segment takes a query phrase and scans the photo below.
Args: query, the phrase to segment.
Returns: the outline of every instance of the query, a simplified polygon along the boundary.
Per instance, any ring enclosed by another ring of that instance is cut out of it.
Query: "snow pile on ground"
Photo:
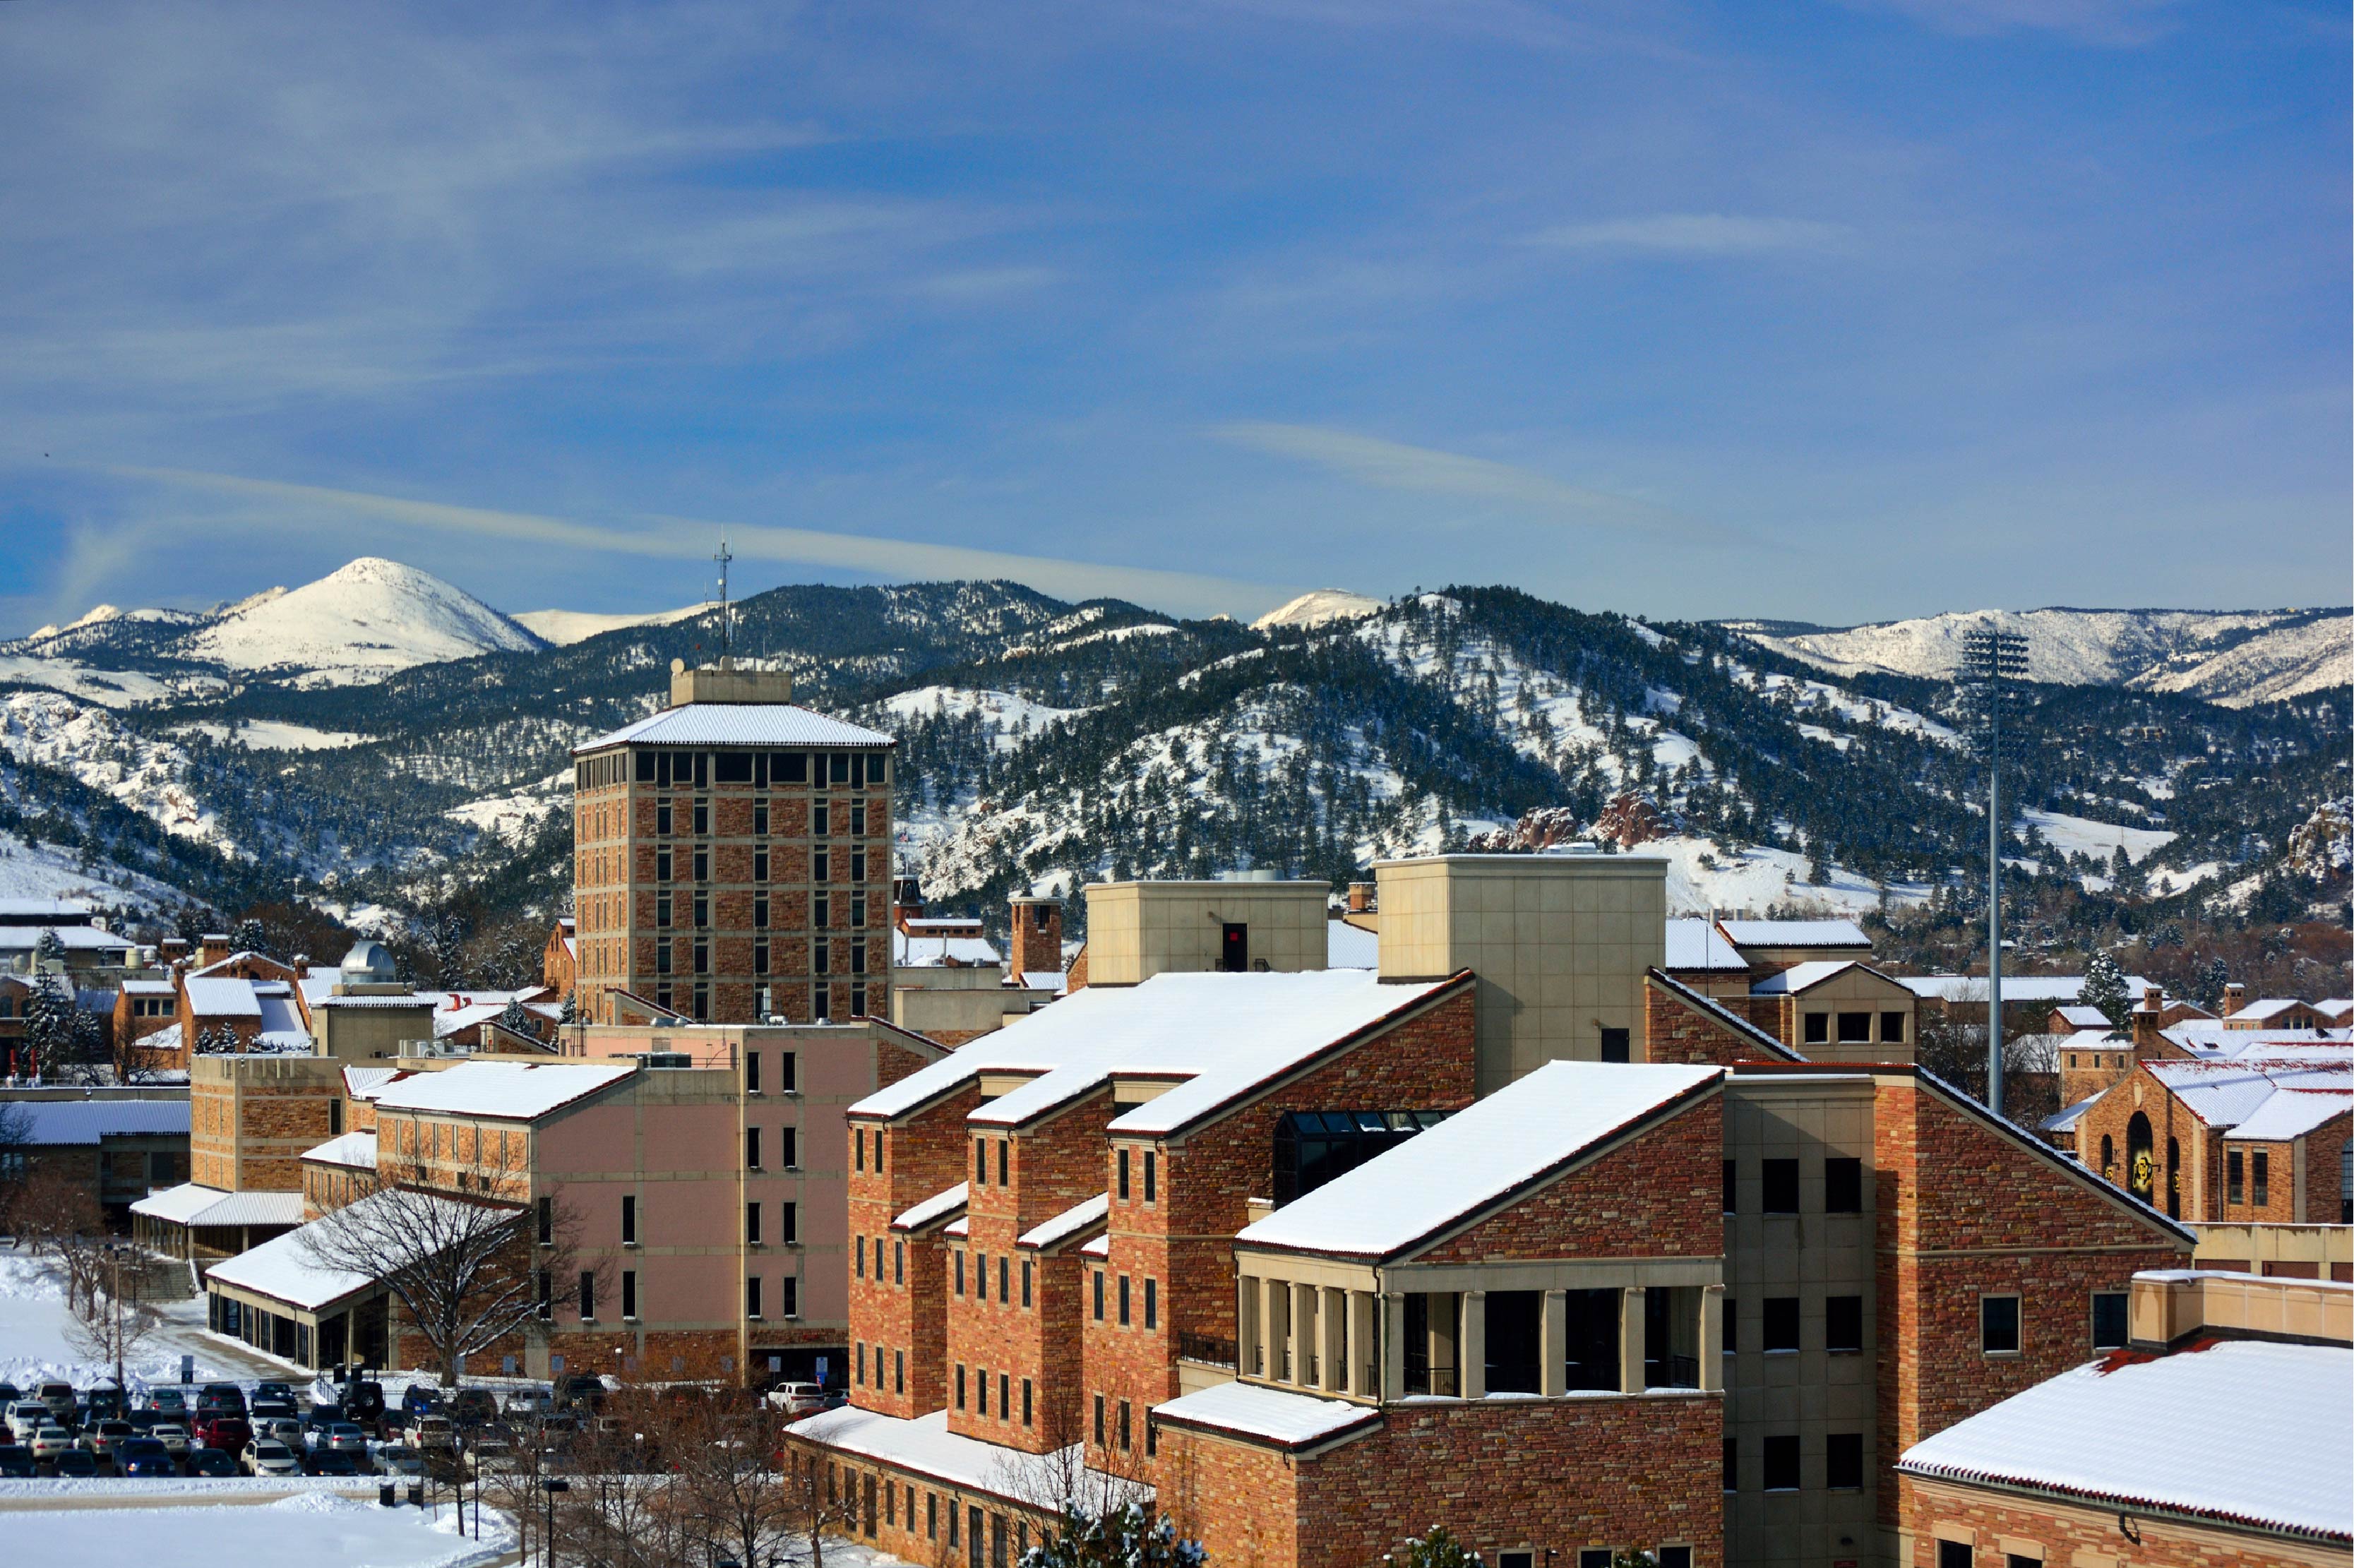
[[[546,646],[539,637],[489,606],[429,574],[382,557],[361,557],[312,584],[234,610],[186,641],[186,655],[243,670],[294,668],[314,673],[323,684],[371,681],[416,665],[499,651],[527,652]]]
[[[62,1279],[49,1260],[16,1252],[0,1255],[0,1379],[24,1388],[42,1381],[61,1380],[83,1388],[101,1376],[112,1376],[112,1366],[90,1361],[71,1342]],[[196,1380],[212,1381],[229,1374],[201,1349],[204,1301],[199,1298],[164,1307],[167,1327],[138,1348],[125,1368],[133,1393],[142,1393],[149,1383],[177,1383],[183,1351],[196,1353]]]
[[[8,1531],[12,1555],[24,1562],[236,1563],[245,1568],[471,1568],[497,1562],[515,1552],[515,1532],[507,1518],[488,1508],[482,1510],[482,1540],[457,1537],[455,1510],[386,1509],[355,1499],[307,1490],[274,1503],[128,1509],[18,1509],[10,1510]]]

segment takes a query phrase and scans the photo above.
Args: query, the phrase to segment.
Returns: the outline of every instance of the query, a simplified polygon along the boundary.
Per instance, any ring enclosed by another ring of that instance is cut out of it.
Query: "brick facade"
[[[1656,1064],[1731,1065],[1737,1062],[1778,1059],[1780,1055],[1691,999],[1692,988],[1656,972],[1646,977],[1645,1060]],[[1736,1017],[1747,1021],[1749,997],[1710,998]],[[1772,1025],[1755,1025],[1774,1035]],[[1769,1003],[1776,999],[1756,999]]]
[[[2342,1568],[2349,1559],[2344,1548],[2194,1523],[2138,1511],[2130,1518],[2137,1541],[2125,1537],[2115,1510],[2070,1501],[2015,1496],[1907,1475],[1899,1478],[1903,1526],[1910,1549],[1900,1568],[1937,1568],[1940,1539],[1967,1542],[1978,1563],[1993,1563],[2028,1559],[2060,1568],[2285,1568],[2294,1564]]]
[[[2184,1221],[2217,1220],[2221,1214],[2221,1133],[2210,1128],[2147,1069],[2146,1062],[2140,1062],[2082,1114],[2076,1125],[2076,1150],[2085,1168],[2130,1191],[2135,1117],[2147,1118],[2153,1171],[2147,1201]]]

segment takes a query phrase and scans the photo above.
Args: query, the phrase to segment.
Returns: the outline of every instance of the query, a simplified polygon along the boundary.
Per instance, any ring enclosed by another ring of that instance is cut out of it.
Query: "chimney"
[[[2231,982],[2224,985],[2220,1016],[2228,1018],[2241,1012],[2246,1004],[2247,998],[2246,986],[2239,982]]]
[[[207,967],[220,961],[231,955],[231,937],[225,933],[205,933],[200,937],[197,961],[199,967]]]
[[[2162,988],[2154,985],[2147,988],[2130,1016],[2129,1025],[2135,1057],[2138,1060],[2151,1059],[2158,1055],[2160,1051],[2159,1022],[2163,1014],[2164,994]]]
[[[1373,912],[1376,906],[1376,885],[1370,882],[1353,881],[1347,887],[1347,911],[1352,914],[1364,914]]]
[[[159,955],[162,961],[167,965],[174,964],[185,960],[188,954],[189,945],[186,938],[175,937],[163,938],[159,944]]]
[[[1063,905],[1059,899],[1045,897],[1017,897],[1011,901],[1011,925],[1008,960],[1008,979],[1016,985],[1029,983],[1025,977],[1038,974],[1042,983],[1053,983],[1043,978],[1062,972]]]

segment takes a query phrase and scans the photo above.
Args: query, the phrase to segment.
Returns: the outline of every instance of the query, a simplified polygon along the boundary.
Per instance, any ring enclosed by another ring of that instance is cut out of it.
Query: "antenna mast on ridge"
[[[712,557],[719,564],[718,588],[721,616],[720,634],[722,645],[720,652],[721,667],[727,668],[732,652],[732,608],[729,601],[728,569],[732,556],[724,528],[719,550]]]

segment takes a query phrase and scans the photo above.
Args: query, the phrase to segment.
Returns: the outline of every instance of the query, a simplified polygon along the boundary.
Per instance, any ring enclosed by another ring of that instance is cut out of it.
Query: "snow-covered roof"
[[[1750,988],[1753,995],[1792,994],[1808,990],[1848,969],[1861,967],[1853,959],[1826,960],[1802,962],[1757,981]]]
[[[1236,1244],[1380,1258],[1397,1255],[1502,1201],[1649,1118],[1691,1100],[1726,1076],[1720,1067],[1553,1061],[1238,1233]]]
[[[790,1433],[851,1453],[938,1478],[949,1484],[1023,1502],[1060,1493],[1055,1489],[1068,1486],[1082,1457],[1067,1449],[1039,1456],[949,1432],[946,1409],[910,1420],[845,1405],[804,1418],[787,1428]],[[1152,1489],[1090,1469],[1085,1473],[1097,1482],[1150,1501]]]
[[[373,1130],[347,1132],[302,1152],[301,1159],[312,1162],[372,1170],[377,1167],[377,1138]]]
[[[2035,1002],[2052,1004],[2074,1002],[2080,998],[2085,981],[2084,976],[2005,977],[2002,981],[2004,1005]],[[1950,1003],[1986,1003],[1988,981],[1984,975],[1937,975],[1930,976],[1893,977],[1921,998]],[[2152,983],[2141,977],[2126,976],[2125,981],[2127,998],[2137,1001]]]
[[[978,916],[908,916],[903,924],[911,930],[929,931],[978,929],[981,924]]]
[[[409,1074],[411,1070],[384,1067],[345,1066],[343,1071],[346,1095],[352,1098],[372,1100],[387,1085]]]
[[[90,926],[73,927],[0,926],[0,950],[30,950],[36,948],[44,934],[55,934],[61,948],[69,952],[113,950],[126,952],[135,945],[127,938]]]
[[[997,967],[1003,961],[995,946],[979,937],[949,937],[892,931],[893,962],[896,967],[909,968],[943,967],[951,964],[961,967]]]
[[[2354,998],[2329,998],[2312,1003],[2316,1012],[2342,1020],[2354,1015]]]
[[[1666,921],[1665,959],[1661,967],[1670,971],[1704,970],[1744,971],[1751,966],[1714,923],[1700,918],[1672,918]]]
[[[201,1017],[260,1017],[262,1011],[253,982],[239,977],[199,978],[191,975],[183,980],[191,1011]]]
[[[302,1223],[303,1200],[300,1192],[249,1191],[228,1192],[192,1183],[185,1183],[137,1201],[131,1205],[132,1213],[171,1223],[192,1226],[239,1226],[295,1225]]]
[[[536,1118],[614,1084],[637,1070],[635,1065],[567,1065],[469,1060],[443,1071],[421,1073],[381,1090],[375,1097],[380,1109],[527,1119]]]
[[[1738,948],[1871,948],[1870,938],[1854,921],[1842,919],[1804,920],[1754,920],[1723,919],[1717,923],[1726,938]]]
[[[1365,930],[1341,919],[1327,919],[1328,943],[1327,967],[1331,969],[1373,969],[1379,966],[1379,940],[1377,932]]]
[[[2096,1007],[2084,1004],[2070,1004],[2062,1006],[2055,1010],[2063,1021],[2077,1030],[2107,1030],[2113,1027],[2106,1015]]]
[[[176,989],[174,983],[168,980],[126,980],[122,982],[121,990],[124,994],[135,996],[176,995]]]
[[[896,745],[892,736],[788,704],[692,704],[666,709],[575,747],[574,756],[621,744],[694,746],[755,746],[887,747]]]
[[[1015,1243],[1019,1246],[1043,1250],[1052,1248],[1108,1221],[1109,1192],[1099,1193],[1068,1208],[1020,1235]]]
[[[1087,987],[1043,1011],[1029,1013],[854,1104],[852,1114],[889,1118],[906,1114],[985,1075],[1030,1075],[1031,1081],[974,1111],[972,1120],[991,1125],[1016,1125],[1103,1086],[1115,1075],[1183,1076],[1187,1081],[1111,1121],[1111,1131],[1147,1133],[1172,1130],[1394,1012],[1415,1005],[1446,984],[1384,985],[1369,971],[1351,969],[1280,973],[1162,973],[1133,987]]]
[[[1079,1250],[1082,1255],[1096,1258],[1108,1258],[1109,1235],[1108,1232],[1084,1244]]]
[[[1230,1381],[1155,1405],[1150,1414],[1161,1422],[1202,1427],[1292,1448],[1308,1446],[1361,1426],[1378,1425],[1384,1417],[1375,1407]]]
[[[207,1269],[207,1280],[227,1284],[308,1310],[314,1310],[376,1285],[372,1276],[320,1266],[312,1254],[308,1240],[334,1219],[315,1220]],[[369,1205],[419,1202],[421,1194],[404,1192],[374,1192],[342,1213],[355,1213]],[[456,1199],[422,1197],[420,1201],[454,1209],[473,1207]]]
[[[2297,1009],[2308,1005],[2296,999],[2266,998],[2249,1001],[2228,1016],[2230,1021],[2235,1022],[2245,1020],[2267,1020],[2279,1017]]]
[[[281,961],[249,949],[240,949],[209,964],[190,970],[191,978],[241,978],[221,976],[220,972],[242,962],[255,962],[291,969],[291,966],[283,965]]]
[[[891,1223],[893,1229],[914,1231],[962,1210],[969,1200],[970,1181],[960,1182],[914,1204],[895,1216]]]
[[[2043,1119],[2039,1125],[2040,1130],[2050,1132],[2072,1132],[2084,1113],[2102,1097],[2097,1092]]]
[[[1899,1465],[1906,1472],[1959,1481],[2033,1488],[2124,1507],[2161,1509],[2266,1529],[2315,1533],[2343,1541],[2354,1533],[2354,1351],[2343,1347],[2223,1340],[2154,1359],[2124,1352],[2063,1372],[1944,1430],[1904,1452]],[[2197,1441],[2120,1441],[2120,1434],[2194,1434]]]
[[[2256,1114],[2277,1094],[2291,1089],[2354,1093],[2354,1065],[2341,1056],[2334,1060],[2310,1061],[2238,1058],[2220,1061],[2158,1061],[2144,1063],[2144,1070],[2169,1090],[2194,1117],[2211,1128],[2227,1129],[2241,1126]]]
[[[26,897],[0,898],[0,922],[15,924],[51,921],[65,922],[87,922],[92,912],[87,905],[75,901]]]
[[[27,1145],[89,1145],[110,1136],[186,1136],[191,1127],[190,1103],[185,1097],[172,1099],[101,1097],[69,1100],[25,1100],[10,1102],[27,1130],[23,1142]]]
[[[2226,1140],[2284,1142],[2306,1135],[2333,1118],[2354,1109],[2354,1091],[2283,1087],[2272,1095],[2262,1105],[2226,1134]]]

